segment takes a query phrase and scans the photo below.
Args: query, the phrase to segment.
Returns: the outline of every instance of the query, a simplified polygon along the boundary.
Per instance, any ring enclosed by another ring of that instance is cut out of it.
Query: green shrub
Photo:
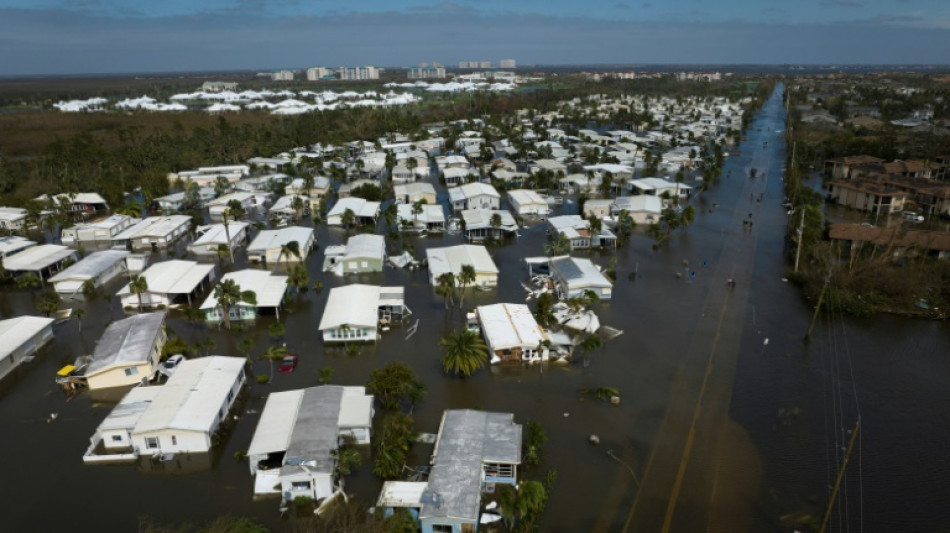
[[[268,383],[270,378],[267,374],[261,374],[257,375],[256,380],[258,384],[266,384]]]

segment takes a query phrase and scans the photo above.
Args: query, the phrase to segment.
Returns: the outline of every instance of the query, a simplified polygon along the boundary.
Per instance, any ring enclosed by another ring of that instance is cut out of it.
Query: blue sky
[[[371,64],[386,66],[409,65],[436,60],[451,66],[461,60],[515,59],[521,64],[662,63],[821,63],[950,63],[950,0],[650,0],[646,1],[488,0],[429,1],[425,0],[157,0],[0,0],[0,75],[244,69]]]

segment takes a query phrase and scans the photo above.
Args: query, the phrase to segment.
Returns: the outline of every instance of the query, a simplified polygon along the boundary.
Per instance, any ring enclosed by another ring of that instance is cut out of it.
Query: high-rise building
[[[323,67],[313,67],[307,69],[306,73],[306,77],[308,81],[316,81],[327,78],[333,76],[333,71],[327,68]]]
[[[271,77],[272,81],[293,81],[294,77],[294,71],[290,70],[280,70],[271,73]]]
[[[516,61],[513,59],[502,59],[499,63],[499,67],[503,69],[512,69],[516,68]]]
[[[478,66],[480,67],[478,68],[491,68],[492,66],[490,61],[481,61]]]
[[[360,66],[356,67],[342,67],[336,70],[340,80],[364,80],[379,79],[379,71],[376,67],[370,66]]]
[[[434,67],[416,67],[408,69],[408,79],[438,79],[445,78],[446,76],[445,68],[440,66],[438,67],[432,66]]]

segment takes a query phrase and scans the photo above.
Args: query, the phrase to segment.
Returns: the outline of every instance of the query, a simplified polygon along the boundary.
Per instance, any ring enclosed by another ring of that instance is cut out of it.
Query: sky
[[[680,63],[697,64],[950,64],[950,0],[463,0],[441,1],[413,0],[0,0],[0,76],[63,74],[297,68],[346,65],[407,66],[436,61],[452,67],[460,61],[492,61],[515,59],[519,65]]]

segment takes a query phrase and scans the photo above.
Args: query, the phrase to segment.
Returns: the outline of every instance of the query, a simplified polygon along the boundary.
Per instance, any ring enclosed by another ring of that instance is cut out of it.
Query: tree
[[[290,204],[291,208],[295,211],[295,219],[299,220],[301,217],[305,207],[304,201],[302,197],[295,194],[292,199]]]
[[[295,289],[295,294],[298,296],[308,288],[310,283],[310,279],[305,265],[298,263],[291,267],[288,273],[287,284]]]
[[[555,298],[553,294],[549,292],[544,292],[539,295],[536,308],[535,316],[539,325],[546,327],[554,325],[556,321],[552,308],[555,302]]]
[[[440,345],[444,350],[442,361],[444,371],[448,373],[460,374],[464,377],[468,377],[474,372],[483,367],[488,361],[488,349],[479,335],[469,329],[463,329],[451,332],[449,336],[440,340]]]
[[[223,243],[219,243],[216,248],[216,254],[220,262],[222,262],[226,259],[233,259],[232,255],[232,251],[228,245]]]
[[[332,376],[334,372],[334,368],[328,366],[320,369],[318,373],[318,380],[322,385],[328,384],[332,380]]]
[[[498,494],[498,498],[501,514],[508,526],[508,531],[514,531],[517,524],[523,520],[530,520],[533,515],[543,510],[547,497],[547,491],[542,483],[535,481],[522,481],[516,490],[513,486],[502,486]]]
[[[142,204],[138,202],[133,201],[124,205],[124,206],[117,210],[117,214],[122,214],[130,217],[134,219],[138,219],[142,217],[143,209]]]
[[[16,287],[22,289],[28,289],[37,288],[41,286],[41,280],[36,274],[32,273],[26,273],[21,275],[16,278],[15,283]]]
[[[380,369],[375,369],[371,372],[367,387],[379,400],[384,409],[397,409],[404,398],[414,404],[421,399],[425,391],[425,385],[421,382],[416,374],[409,366],[402,362],[397,361],[388,364]]]
[[[688,227],[695,219],[695,209],[691,204],[681,210],[680,215],[680,224],[684,232]]]
[[[491,215],[489,222],[490,226],[492,229],[495,236],[497,236],[502,225],[502,219],[500,213],[495,213]]]
[[[285,346],[282,345],[278,346],[270,346],[267,350],[261,357],[269,361],[270,375],[268,382],[272,381],[274,373],[274,360],[280,360],[290,354],[288,350]]]
[[[193,208],[200,205],[200,189],[197,183],[189,180],[185,186],[183,204],[186,208]]]
[[[600,233],[602,229],[602,222],[600,218],[593,212],[589,215],[588,219],[590,226],[591,233],[595,235]]]
[[[636,225],[636,223],[628,210],[624,209],[618,214],[617,225],[618,235],[621,240],[628,240]]]
[[[459,308],[461,309],[464,305],[465,290],[476,282],[477,276],[473,265],[463,264],[460,272],[458,276],[458,284],[460,288],[460,297]]]
[[[547,242],[544,246],[545,251],[548,256],[556,256],[568,254],[571,249],[571,243],[563,233],[557,232],[553,238]]]
[[[242,302],[251,305],[257,305],[256,294],[252,291],[242,291],[239,285],[232,279],[227,279],[219,282],[214,288],[214,296],[221,310],[227,330],[231,330],[231,322],[230,311],[233,306]]]
[[[249,358],[250,351],[253,347],[255,343],[254,339],[250,337],[241,339],[238,343],[238,349],[244,354],[245,358]]]
[[[229,217],[233,218],[233,220],[237,220],[246,214],[244,208],[240,201],[233,199],[228,202],[226,209],[223,210],[222,215],[223,224],[225,229],[229,258],[231,263],[234,263],[233,251],[231,244],[231,240],[229,226]]]
[[[407,456],[412,443],[412,438],[414,431],[414,421],[410,415],[403,413],[393,413],[386,417],[383,423],[382,428],[376,441],[376,459],[373,472],[377,476],[383,479],[394,479],[402,476]]]
[[[282,258],[286,258],[287,262],[289,262],[291,256],[301,260],[301,250],[298,241],[291,241],[286,244],[280,246],[280,251],[277,259],[275,263],[275,270]]]
[[[76,317],[78,332],[81,336],[82,332],[82,319],[86,312],[84,308],[78,308],[72,313]]]
[[[224,194],[230,190],[231,184],[225,176],[218,176],[215,180],[214,187],[215,195],[220,196]]]
[[[344,212],[341,217],[341,224],[346,228],[351,228],[356,222],[356,216],[352,209],[347,208]]]
[[[129,292],[136,295],[138,302],[138,309],[141,313],[143,304],[142,299],[142,295],[148,292],[148,283],[146,278],[142,275],[136,275],[131,278],[129,285]]]
[[[412,204],[412,210],[411,210],[413,217],[413,221],[417,223],[418,215],[422,214],[424,210],[423,205],[427,204],[427,199],[423,198],[418,200]]]
[[[36,306],[39,311],[43,312],[45,316],[49,316],[56,311],[57,311],[61,302],[61,298],[58,293],[52,290],[45,290],[37,296]]]
[[[451,272],[446,272],[439,275],[436,279],[437,284],[436,289],[437,294],[443,297],[446,311],[449,307],[449,303],[454,306],[454,298],[456,283],[456,278]]]

